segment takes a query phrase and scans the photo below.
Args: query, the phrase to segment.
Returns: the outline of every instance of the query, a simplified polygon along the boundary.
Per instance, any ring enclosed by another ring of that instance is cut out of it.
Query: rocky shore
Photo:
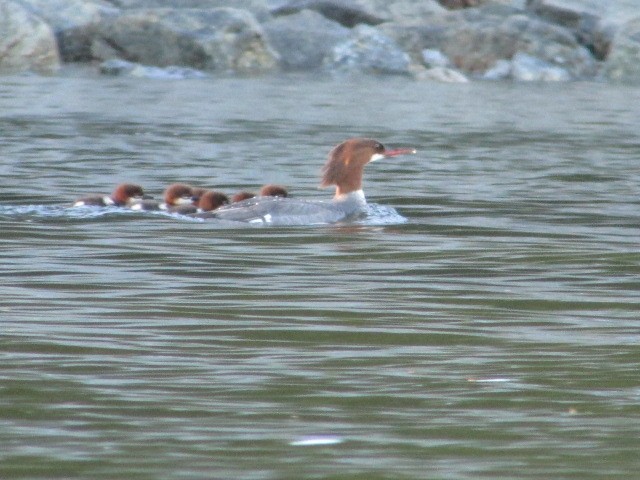
[[[257,75],[283,71],[309,71],[329,75],[375,74],[380,75],[402,75],[421,80],[460,82],[479,80],[548,81],[591,80],[640,83],[640,13],[629,9],[622,15],[611,15],[611,3],[586,0],[187,0],[0,0],[0,74],[31,72],[54,75],[64,64],[81,62],[93,65],[102,74],[168,78],[185,78],[223,74]]]

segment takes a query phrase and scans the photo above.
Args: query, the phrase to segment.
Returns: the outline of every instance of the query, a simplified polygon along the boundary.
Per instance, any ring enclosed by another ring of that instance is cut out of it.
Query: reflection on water
[[[1,478],[475,478],[628,478],[640,469],[638,454],[640,239],[637,89],[599,85],[433,85],[394,79],[371,79],[338,84],[300,77],[153,82],[83,76],[76,78],[9,78],[0,83],[0,196],[3,294],[0,298],[2,329],[0,472]],[[65,208],[80,194],[110,191],[118,181],[136,181],[157,197],[170,182],[183,181],[231,192],[270,183],[286,184],[298,198],[330,198],[331,192],[317,190],[319,169],[332,144],[354,135],[374,136],[390,146],[415,146],[419,154],[368,165],[364,185],[370,202],[369,217],[353,224],[264,228],[228,227],[151,212]]]

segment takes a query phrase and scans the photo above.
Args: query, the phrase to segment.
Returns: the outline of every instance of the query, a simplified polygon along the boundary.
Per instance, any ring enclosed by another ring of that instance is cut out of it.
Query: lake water
[[[630,479],[640,470],[640,88],[591,83],[545,84],[476,83],[450,85],[384,78],[337,80],[299,76],[162,81],[97,77],[80,69],[55,77],[0,78],[0,279],[0,478],[257,479],[347,478],[358,479]],[[317,189],[319,171],[330,148],[347,137],[372,136],[389,146],[415,146],[419,153],[368,165],[364,185],[373,215],[354,224],[261,228],[232,228],[158,214],[115,211],[68,211],[65,207],[80,194],[109,191],[120,181],[140,182],[154,196],[175,180],[232,192],[272,182],[284,184],[299,198],[330,198],[331,192]]]

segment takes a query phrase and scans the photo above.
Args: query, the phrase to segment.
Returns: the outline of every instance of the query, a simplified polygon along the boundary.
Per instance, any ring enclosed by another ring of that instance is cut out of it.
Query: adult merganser
[[[175,183],[166,188],[163,195],[164,202],[159,202],[151,200],[141,200],[129,205],[132,210],[143,211],[165,210],[172,212],[182,207],[191,207],[195,212],[197,203],[194,197],[193,187],[182,183]]]
[[[123,183],[118,185],[110,196],[97,194],[84,197],[77,199],[73,205],[74,207],[89,206],[128,206],[135,202],[140,201],[144,198],[144,193],[142,187],[135,184]]]
[[[214,217],[223,220],[261,224],[296,225],[333,223],[364,212],[366,208],[366,200],[362,187],[363,169],[368,163],[379,159],[401,155],[415,153],[416,149],[406,148],[388,150],[378,141],[365,138],[353,138],[340,143],[331,150],[322,171],[321,187],[336,186],[335,195],[331,201],[317,201],[275,197],[257,197],[224,207],[216,211]]]

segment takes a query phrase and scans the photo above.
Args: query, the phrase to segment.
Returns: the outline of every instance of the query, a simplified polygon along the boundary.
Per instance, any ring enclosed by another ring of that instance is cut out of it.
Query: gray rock
[[[451,64],[450,59],[440,51],[435,49],[425,49],[421,51],[423,63],[429,67],[449,67]]]
[[[585,16],[590,17],[597,17],[598,13],[597,4],[593,3],[589,4],[588,0],[526,0],[526,9],[553,23],[556,23],[572,29],[577,29]]]
[[[383,22],[384,18],[379,16],[363,7],[352,0],[292,0],[271,10],[271,14],[275,16],[290,15],[305,10],[314,10],[327,18],[337,22],[346,27],[353,27],[359,24],[377,25]]]
[[[485,71],[481,78],[487,80],[502,80],[507,79],[511,77],[512,65],[511,60],[499,59],[494,65]]]
[[[567,81],[572,78],[566,70],[560,67],[550,64],[530,55],[520,52],[513,57],[511,64],[511,79],[518,81]]]
[[[209,9],[226,7],[246,10],[252,13],[260,22],[265,21],[270,17],[269,8],[266,0],[110,0],[110,3],[122,9],[140,9],[163,8],[186,8]]]
[[[414,75],[416,79],[425,80],[431,80],[446,83],[466,83],[469,81],[466,76],[457,70],[440,66],[432,67]]]
[[[116,15],[119,11],[108,3],[100,0],[14,0],[46,21],[53,29],[57,39],[61,56],[64,61],[88,61],[92,59],[91,52],[91,45],[95,32],[96,25],[105,18]]]
[[[389,22],[384,24],[379,27],[382,32],[390,37],[399,45],[407,51],[411,56],[419,61],[422,61],[422,51],[426,49],[441,51],[448,31],[452,29],[456,29],[465,24],[464,20],[454,15],[445,15],[435,17],[424,23],[414,24],[407,24],[400,22]]]
[[[446,10],[435,0],[396,0],[392,1],[384,0],[359,0],[358,3],[362,7],[388,22],[398,22],[404,25],[413,24],[418,24],[423,25],[431,21],[434,16],[445,14]]]
[[[279,53],[281,65],[285,70],[310,70],[320,68],[324,59],[338,43],[346,41],[350,36],[350,30],[337,23],[326,18],[317,12],[309,10],[304,10],[299,13],[276,18],[262,25],[271,44]]]
[[[277,55],[266,41],[263,30],[252,15],[247,11],[228,8],[219,8],[210,10],[194,9],[157,9],[124,11],[122,15],[99,24],[97,39],[92,48],[95,57],[103,59],[119,58],[134,62],[161,67],[172,65],[186,66],[202,70],[254,73],[272,70],[277,66]]]
[[[580,45],[570,33],[560,27],[521,15],[511,15],[498,24],[471,24],[448,34],[448,41],[443,50],[461,70],[472,72],[481,72],[486,70],[489,62],[493,64],[500,59],[511,59],[518,53],[526,53],[549,63],[566,69],[575,78],[592,77],[596,71],[595,61],[586,48]]]
[[[477,7],[483,4],[490,2],[494,0],[438,0],[439,3],[444,7],[448,9],[461,9],[466,8]]]
[[[640,82],[640,16],[624,24],[616,34],[614,38],[611,51],[603,67],[602,74],[603,78],[617,82],[639,84]]]
[[[528,10],[550,22],[560,25],[570,30],[581,44],[587,47],[597,59],[602,60],[606,58],[610,50],[614,32],[613,26],[607,22],[602,20],[603,11],[601,2],[597,2],[581,0],[527,0],[526,6]]]
[[[393,24],[385,26],[384,31],[397,41],[415,59],[421,60],[421,53],[425,48],[441,50],[452,62],[455,67],[465,73],[473,75],[482,75],[500,60],[510,61],[517,53],[526,53],[552,65],[565,69],[574,78],[594,77],[597,69],[595,59],[585,47],[579,44],[573,34],[560,26],[551,24],[540,19],[522,14],[520,10],[505,5],[494,4],[479,8],[459,10],[434,17],[428,25],[413,25]]]
[[[515,81],[532,82],[555,81],[567,81],[571,80],[571,75],[563,68],[550,64],[535,57],[524,53],[518,52],[510,61],[506,60],[500,60],[491,68],[482,75],[482,78],[488,80],[495,80],[510,79]]]
[[[113,76],[126,76],[165,80],[186,79],[201,78],[206,77],[205,73],[201,71],[184,67],[174,66],[162,67],[158,67],[143,65],[123,60],[114,59],[108,60],[99,65],[99,69],[100,73]]]
[[[0,0],[0,58],[0,73],[14,73],[26,71],[34,71],[44,73],[51,73],[57,70],[61,65],[54,33],[50,26],[31,12],[14,2],[5,0]]]
[[[383,34],[377,28],[364,25],[360,25],[354,29],[352,38],[334,47],[331,53],[325,60],[324,64],[329,71],[339,73],[356,73],[363,72],[367,73],[410,75],[410,57],[396,45],[394,41]]]

